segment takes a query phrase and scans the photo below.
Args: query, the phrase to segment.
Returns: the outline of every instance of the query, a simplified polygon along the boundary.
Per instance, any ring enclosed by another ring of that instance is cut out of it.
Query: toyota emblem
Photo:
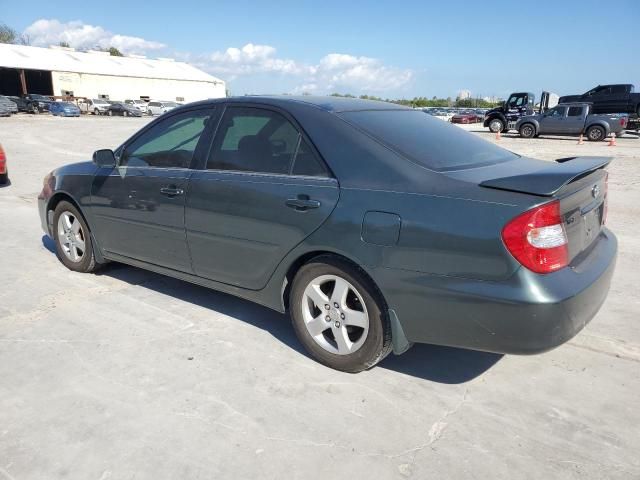
[[[594,185],[591,192],[593,198],[597,198],[599,196],[600,192],[600,188],[598,185]]]

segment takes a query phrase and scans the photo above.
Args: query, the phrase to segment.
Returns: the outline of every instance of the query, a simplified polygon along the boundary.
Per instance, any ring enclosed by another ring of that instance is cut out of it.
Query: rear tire
[[[536,136],[535,126],[530,123],[526,123],[520,126],[519,132],[520,136],[524,138],[532,138]]]
[[[90,231],[82,215],[74,205],[66,201],[62,201],[56,206],[53,217],[53,234],[56,247],[56,253],[59,259],[68,269],[78,272],[87,273],[95,271],[99,266],[96,260],[93,249],[93,245]]]
[[[314,359],[329,367],[346,372],[355,373],[371,368],[387,356],[392,349],[390,324],[387,308],[381,294],[363,270],[344,260],[331,256],[321,256],[302,266],[294,278],[289,298],[289,309],[294,329],[298,338]]]
[[[128,116],[128,112],[127,111],[123,111],[123,116],[126,117]]]
[[[604,128],[596,125],[597,126],[592,126],[587,129],[586,133],[588,141],[603,141],[606,137],[606,132]]]

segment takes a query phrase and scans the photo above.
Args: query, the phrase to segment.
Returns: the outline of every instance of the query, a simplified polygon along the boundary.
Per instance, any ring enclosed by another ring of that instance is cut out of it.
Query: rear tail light
[[[525,267],[537,273],[550,273],[568,265],[568,255],[567,238],[560,212],[559,201],[553,201],[520,214],[506,224],[502,231],[502,239],[509,252]]]
[[[627,123],[627,119],[624,117],[623,116],[620,120],[620,125],[623,127],[625,127]]]
[[[6,165],[6,156],[4,151],[1,145],[0,146],[0,172],[4,173]]]
[[[603,205],[602,224],[604,225],[606,222],[608,211],[608,176],[609,176],[608,172],[605,172],[605,181],[604,186],[605,184],[604,192]]]

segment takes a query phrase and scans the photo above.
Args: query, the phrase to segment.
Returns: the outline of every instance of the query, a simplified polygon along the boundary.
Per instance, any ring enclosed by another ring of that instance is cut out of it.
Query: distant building
[[[458,92],[457,99],[459,100],[463,100],[470,99],[471,97],[471,92],[468,90],[461,90]]]
[[[117,100],[134,99],[152,99],[188,102],[210,98],[224,97],[226,93],[225,82],[206,73],[188,64],[170,59],[150,59],[140,56],[111,56],[108,52],[94,51],[80,52],[71,48],[59,47],[43,48],[0,43],[0,94],[17,96],[28,93],[35,93],[53,96],[71,96]]]

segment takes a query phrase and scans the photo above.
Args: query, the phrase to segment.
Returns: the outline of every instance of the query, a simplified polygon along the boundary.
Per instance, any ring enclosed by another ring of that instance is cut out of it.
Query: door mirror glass
[[[115,155],[113,151],[109,149],[102,149],[94,152],[93,157],[93,161],[97,166],[102,167],[115,167],[116,163]]]

